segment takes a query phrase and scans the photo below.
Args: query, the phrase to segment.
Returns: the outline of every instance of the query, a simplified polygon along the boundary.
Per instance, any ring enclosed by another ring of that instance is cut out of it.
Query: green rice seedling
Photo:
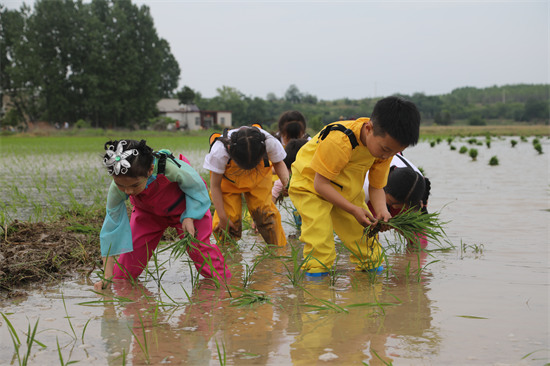
[[[527,138],[526,137],[522,135],[521,137],[520,135],[520,140],[523,142],[527,142]]]
[[[545,349],[540,349],[530,352],[521,358],[523,360],[538,352],[545,351],[549,351],[549,349],[547,348]],[[548,359],[542,358],[532,358],[532,360],[543,361],[547,360]],[[549,364],[547,363],[543,364],[545,365],[545,366]]]
[[[461,154],[466,154],[464,153],[468,152],[468,147],[463,145],[459,150],[460,155]]]
[[[430,213],[426,213],[410,208],[392,217],[386,222],[378,222],[365,228],[364,234],[368,237],[375,237],[383,225],[391,229],[395,229],[406,242],[413,243],[413,247],[419,247],[419,235],[420,233],[430,240],[437,244],[442,244],[442,241],[450,243],[445,232],[444,227],[447,223],[440,220],[439,216],[439,212],[435,211]]]
[[[373,302],[351,304],[346,307],[350,308],[367,307],[373,308],[377,308],[380,312],[380,315],[384,316],[386,315],[385,311],[385,307],[392,306],[397,306],[401,304],[402,302],[400,299],[395,296],[391,294],[388,294],[391,296],[395,298],[397,302],[396,303],[390,302],[379,302],[379,301],[375,294],[375,301]]]
[[[474,244],[468,245],[462,242],[461,243],[461,251],[462,253],[466,253],[468,249],[471,249],[473,253],[480,254],[482,254],[484,249],[484,245],[482,244]]]
[[[489,165],[491,166],[495,166],[499,165],[499,161],[497,156],[492,156],[489,161]]]
[[[85,302],[77,303],[77,305],[88,306],[103,306],[109,304],[115,304],[120,306],[125,304],[134,302],[135,301],[129,298],[119,296],[115,296],[113,295],[111,299],[105,300],[107,299],[97,300],[87,301]],[[94,291],[90,291],[96,294],[96,295],[105,296],[105,294],[100,292]]]
[[[313,295],[308,291],[306,289],[302,287],[302,290],[310,296],[312,297],[323,304],[324,305],[303,304],[300,306],[312,308],[319,311],[328,310],[332,310],[338,313],[348,313],[350,312],[346,309],[330,301],[318,298]]]
[[[43,348],[47,348],[44,344],[36,340],[36,333],[38,328],[39,318],[36,322],[32,330],[29,322],[28,327],[26,342],[26,354],[21,357],[19,352],[21,344],[20,340],[15,329],[12,324],[4,313],[0,313],[4,319],[8,328],[12,342],[14,346],[15,352],[19,365],[26,365],[28,364],[32,346],[35,343]]]
[[[510,139],[511,147],[513,148],[517,145],[518,141],[514,139],[512,139],[511,141]]]
[[[539,143],[533,145],[535,150],[540,154],[543,154],[542,147],[543,146]]]
[[[251,267],[248,263],[244,262],[245,270],[243,274],[243,287],[246,288],[250,283],[250,279],[256,268],[266,257],[266,255],[262,255],[264,256],[260,256],[257,260],[255,260]]]
[[[540,140],[538,138],[534,138],[532,141],[532,143],[533,145],[540,144]]]
[[[478,142],[476,138],[471,138],[466,141],[471,145],[477,145],[477,141]]]
[[[69,365],[75,363],[79,362],[77,361],[67,361],[65,364],[61,351],[61,346],[60,348],[58,337],[56,336],[57,349],[60,362],[61,365],[64,366]]]
[[[244,307],[247,306],[252,306],[256,304],[260,304],[267,303],[272,304],[269,296],[267,296],[265,292],[257,290],[240,288],[235,286],[230,286],[233,288],[238,290],[242,292],[241,296],[238,297],[231,300],[231,305],[234,306]]]
[[[422,282],[422,274],[428,266],[432,264],[441,261],[439,260],[433,260],[426,264],[422,267],[419,267],[419,269],[415,271],[416,279],[418,283]]]
[[[373,353],[384,365],[389,366],[393,366],[393,363],[390,361],[386,361],[381,357],[378,354],[375,350],[371,348],[371,350]]]
[[[157,284],[157,286],[160,290],[161,286],[161,281],[167,270],[166,269],[162,270],[164,264],[169,261],[167,260],[161,263],[159,263],[158,256],[157,252],[153,250],[152,255],[153,270],[150,270],[148,265],[145,268],[145,274],[146,278],[149,275]]]
[[[298,287],[305,275],[305,271],[301,270],[303,265],[310,260],[315,259],[309,254],[301,260],[300,259],[302,251],[300,246],[289,243],[290,245],[291,253],[290,257],[286,257],[290,260],[283,260],[282,263],[287,271],[286,276],[294,287]],[[290,262],[290,265],[287,263]]]
[[[83,328],[81,338],[82,344],[84,344],[84,338],[86,330],[88,325],[92,319],[90,319],[92,318],[88,319]]]
[[[476,161],[478,154],[478,150],[474,148],[470,148],[468,152],[470,157],[472,158],[472,161]]]
[[[431,148],[435,147],[436,143],[436,141],[430,141],[430,147],[433,147]]]
[[[452,145],[450,145],[450,149],[451,151],[455,151],[456,150],[456,146]]]
[[[454,137],[448,137],[447,140],[448,145],[451,145],[454,139]]]
[[[150,357],[147,339],[147,336],[144,323],[140,313],[138,313],[141,326],[142,334],[143,338],[143,342],[142,343],[128,323],[128,328],[134,337],[134,338],[138,344],[139,347],[142,351],[146,359],[146,364],[150,364]]]
[[[216,347],[218,356],[218,361],[219,359],[220,366],[224,366],[227,364],[226,353],[225,345],[223,341],[222,342],[222,349],[221,351],[217,340],[215,340]],[[223,350],[223,354],[222,352]]]
[[[65,300],[64,298],[64,294],[62,292],[62,301],[63,303],[66,316],[65,317],[68,321],[71,331],[72,331],[74,340],[78,339],[77,338],[76,333],[72,324],[71,320],[70,320],[71,318],[68,313]]]
[[[491,148],[491,142],[492,141],[488,140],[484,143],[486,143],[487,148]]]

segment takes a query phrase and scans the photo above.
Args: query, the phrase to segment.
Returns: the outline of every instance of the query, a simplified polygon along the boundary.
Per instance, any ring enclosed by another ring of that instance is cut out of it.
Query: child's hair
[[[292,163],[296,160],[296,156],[299,150],[308,140],[306,139],[293,139],[289,141],[285,147],[286,154],[287,154],[284,160],[286,166],[290,171]]]
[[[376,136],[385,136],[386,132],[403,146],[413,146],[418,142],[420,121],[420,114],[414,103],[398,96],[391,96],[379,100],[375,105],[371,116],[371,120],[373,124],[373,131]]]
[[[126,140],[111,140],[105,143],[104,147],[106,151],[103,160],[109,174],[118,176],[122,175],[133,178],[142,177],[147,177],[149,171],[154,161],[154,153],[153,149],[146,145],[146,140],[139,141],[128,139]]]
[[[266,153],[265,136],[257,127],[242,127],[232,133],[228,138],[221,137],[220,139],[223,143],[231,158],[241,169],[250,170],[256,167],[264,157]]]
[[[406,204],[410,207],[420,207],[420,202],[428,198],[430,185],[426,185],[426,181],[424,177],[413,169],[409,167],[392,167],[389,174],[387,184],[383,191],[391,195],[400,202]]]
[[[279,118],[278,123],[278,128],[280,136],[285,136],[286,140],[302,138],[306,130],[307,125],[306,120],[304,116],[300,111],[293,110],[283,112]]]

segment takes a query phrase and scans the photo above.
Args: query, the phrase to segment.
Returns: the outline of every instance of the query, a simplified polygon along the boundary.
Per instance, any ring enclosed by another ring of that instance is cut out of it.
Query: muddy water
[[[520,143],[513,149],[507,139],[493,141],[490,149],[479,145],[477,161],[457,151],[466,141],[455,141],[456,151],[451,151],[446,141],[432,148],[424,141],[404,154],[423,169],[432,182],[429,210],[440,212],[454,249],[418,255],[388,249],[391,271],[370,281],[367,274],[354,272],[345,252],[338,256],[338,274],[334,279],[302,280],[299,288],[292,285],[286,266],[292,267],[291,261],[273,256],[255,265],[248,288],[266,296],[267,302],[247,307],[234,306],[242,294],[243,278],[264,253],[261,237],[248,232],[239,243],[239,249],[223,248],[234,276],[228,288],[217,289],[208,281],[200,280],[197,287],[186,263],[165,263],[134,287],[119,283],[103,297],[91,292],[91,284],[84,281],[69,281],[53,288],[32,290],[27,298],[1,304],[1,310],[8,318],[24,344],[28,327],[38,323],[36,338],[45,348],[36,343],[31,348],[29,365],[60,364],[60,351],[64,362],[77,361],[83,365],[162,364],[217,365],[222,363],[236,365],[388,364],[401,365],[540,365],[549,362],[549,185],[548,174],[550,146],[547,139],[542,139],[544,154],[539,156],[529,141]],[[0,320],[0,361],[2,365],[19,364],[6,321]],[[290,245],[274,251],[277,256],[292,256]],[[390,234],[382,243],[390,249],[395,239]],[[499,166],[488,166],[488,160],[496,154]],[[287,235],[297,231],[287,222]],[[23,345],[19,351],[22,358],[28,349]],[[165,253],[159,257],[160,263],[169,259]],[[155,278],[162,276],[160,289]]]

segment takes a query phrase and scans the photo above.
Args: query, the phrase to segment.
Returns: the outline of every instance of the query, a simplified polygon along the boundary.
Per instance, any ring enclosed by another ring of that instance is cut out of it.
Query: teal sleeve
[[[185,193],[186,205],[186,209],[182,214],[180,220],[181,221],[186,218],[191,218],[197,220],[202,218],[210,207],[211,203],[206,184],[197,171],[188,164],[180,160],[176,159],[176,160],[180,165],[179,169],[176,164],[170,160],[167,160],[165,175],[168,180],[173,182],[177,182],[180,189]]]
[[[107,199],[106,214],[100,234],[100,239],[101,253],[102,257],[113,256],[133,251],[132,235],[125,202],[128,196],[117,188],[114,182],[110,186]]]

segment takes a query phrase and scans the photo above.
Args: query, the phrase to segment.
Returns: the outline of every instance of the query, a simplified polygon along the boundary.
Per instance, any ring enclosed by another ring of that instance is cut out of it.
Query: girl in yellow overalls
[[[214,233],[219,242],[225,237],[221,234],[225,231],[235,239],[240,239],[242,231],[242,199],[240,195],[244,195],[249,211],[256,225],[259,232],[267,243],[282,246],[286,245],[286,236],[282,227],[280,213],[271,199],[271,192],[272,184],[271,173],[272,165],[285,187],[288,183],[289,175],[284,160],[286,153],[280,142],[258,126],[245,126],[225,132],[211,144],[211,148],[205,159],[203,167],[210,171],[210,186],[212,199],[215,209],[213,220]]]

